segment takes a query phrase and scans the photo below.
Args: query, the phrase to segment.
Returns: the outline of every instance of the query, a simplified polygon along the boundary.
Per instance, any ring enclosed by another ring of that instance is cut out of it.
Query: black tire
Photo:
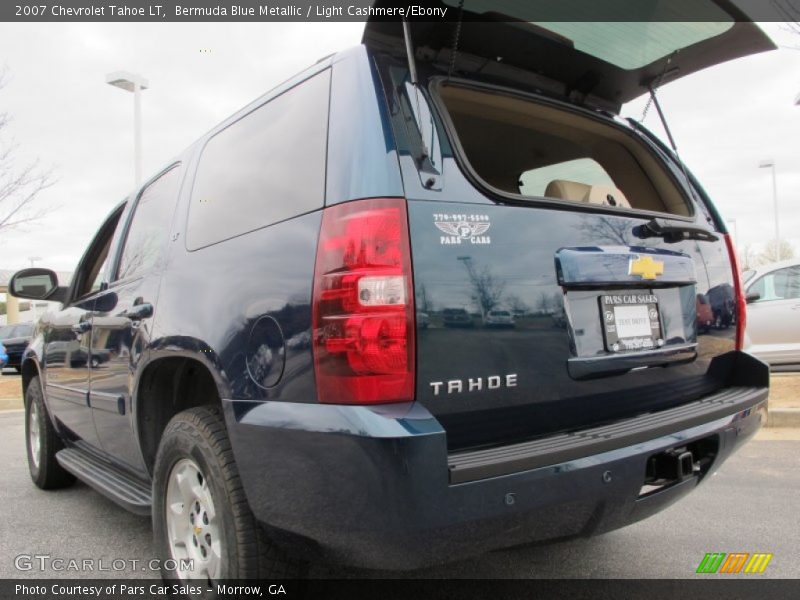
[[[153,517],[154,541],[157,554],[161,561],[161,574],[164,579],[170,581],[183,579],[171,563],[177,558],[172,555],[167,519],[167,502],[168,486],[173,469],[185,464],[187,459],[195,464],[203,474],[216,513],[221,518],[216,531],[221,539],[221,555],[219,576],[212,579],[248,579],[305,578],[308,568],[307,562],[291,558],[269,540],[251,512],[241,483],[224,422],[218,408],[198,407],[181,412],[172,419],[164,430],[155,462],[153,490]],[[197,578],[197,574],[187,573],[183,578]]]
[[[42,489],[57,489],[71,485],[75,480],[74,476],[62,468],[56,459],[56,453],[65,447],[63,442],[58,435],[49,417],[43,397],[39,378],[34,376],[28,384],[25,395],[25,434],[28,462],[31,478],[35,485]],[[31,426],[34,419],[38,422],[39,430],[39,445],[38,452],[32,447]],[[38,455],[38,460],[33,456],[36,451]]]

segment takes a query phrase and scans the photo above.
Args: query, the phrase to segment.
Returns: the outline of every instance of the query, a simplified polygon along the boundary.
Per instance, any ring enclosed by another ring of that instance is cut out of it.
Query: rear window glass
[[[218,133],[208,141],[201,156],[192,193],[186,245],[192,250],[254,230],[323,207],[324,200],[330,69],[308,79],[257,108]]]
[[[181,167],[177,164],[148,184],[140,194],[127,232],[116,279],[120,280],[138,277],[149,271],[160,267],[176,203],[181,180]],[[92,292],[98,290],[104,274],[104,266],[99,266],[91,288]],[[106,247],[101,265],[105,264],[109,247]]]
[[[634,209],[687,216],[691,214],[689,205],[662,163],[640,142],[619,128],[580,114],[505,93],[481,90],[455,84],[442,84],[437,89],[450,117],[465,159],[475,174],[491,188],[523,198],[543,198],[600,206]]]
[[[580,51],[627,70],[637,69],[669,55],[677,50],[720,35],[732,27],[733,22],[677,22],[537,22],[536,25],[567,39],[576,49]],[[728,16],[720,10],[720,18]]]

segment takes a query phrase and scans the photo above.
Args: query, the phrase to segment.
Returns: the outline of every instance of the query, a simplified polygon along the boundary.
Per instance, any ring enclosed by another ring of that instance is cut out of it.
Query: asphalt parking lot
[[[721,467],[719,472],[683,501],[656,516],[622,530],[594,538],[499,551],[471,559],[419,571],[388,574],[395,577],[464,578],[652,578],[716,577],[720,575],[695,575],[696,568],[706,552],[769,552],[775,555],[764,574],[747,577],[800,578],[800,528],[797,517],[800,504],[800,431],[771,431],[751,442]],[[136,568],[83,574],[89,577],[158,577],[142,567],[152,556],[150,520],[130,514],[79,482],[66,490],[46,492],[35,488],[29,479],[23,440],[23,411],[0,412],[0,462],[3,466],[3,481],[0,492],[3,517],[0,521],[0,578],[23,577],[78,577],[82,574],[34,568],[25,572],[15,567],[15,558],[21,555],[46,555],[54,558],[103,560],[108,567],[112,560],[138,561]],[[371,577],[388,575],[384,573],[334,569],[334,577]]]

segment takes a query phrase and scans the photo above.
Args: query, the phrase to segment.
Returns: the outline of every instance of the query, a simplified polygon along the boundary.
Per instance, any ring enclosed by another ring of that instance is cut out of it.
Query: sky
[[[100,223],[133,186],[133,95],[105,83],[105,74],[119,70],[135,71],[148,79],[150,88],[143,93],[143,178],[148,178],[215,124],[276,85],[326,55],[359,44],[363,23],[244,23],[236,24],[152,23],[0,23],[0,67],[5,66],[7,83],[0,93],[0,110],[13,118],[1,141],[15,140],[18,165],[37,160],[52,171],[57,183],[41,194],[40,202],[53,208],[47,217],[22,229],[0,232],[0,270],[29,267],[29,257],[40,257],[36,265],[66,272],[73,269]],[[757,168],[761,160],[772,159],[776,162],[781,234],[800,252],[800,107],[792,104],[800,91],[800,48],[800,37],[781,24],[770,23],[762,25],[781,49],[713,67],[662,87],[658,94],[684,161],[700,180],[725,218],[735,220],[739,247],[758,244],[775,237],[771,171]],[[639,99],[623,107],[623,115],[640,118],[646,101]],[[651,108],[644,123],[663,137],[657,115]]]

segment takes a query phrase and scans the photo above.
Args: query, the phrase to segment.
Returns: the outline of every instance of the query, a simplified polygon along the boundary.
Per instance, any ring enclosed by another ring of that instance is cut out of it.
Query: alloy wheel
[[[186,458],[180,460],[173,466],[168,479],[166,498],[166,522],[171,557],[176,561],[175,571],[180,579],[202,579],[212,582],[219,580],[221,568],[222,544],[219,520],[207,479],[201,469],[192,459]]]

